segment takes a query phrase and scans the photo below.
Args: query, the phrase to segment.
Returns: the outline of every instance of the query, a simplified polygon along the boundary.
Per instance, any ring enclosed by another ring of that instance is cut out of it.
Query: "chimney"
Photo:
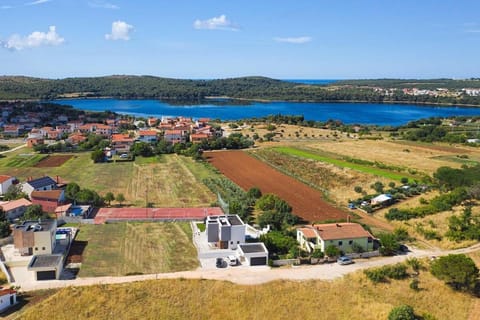
[[[57,174],[56,178],[56,182],[58,185],[59,181],[59,177]]]

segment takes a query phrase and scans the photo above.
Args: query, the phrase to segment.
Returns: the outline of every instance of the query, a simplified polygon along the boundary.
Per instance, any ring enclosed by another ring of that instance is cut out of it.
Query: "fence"
[[[275,266],[295,265],[299,265],[300,263],[299,259],[282,259],[278,260],[272,260],[272,265]]]

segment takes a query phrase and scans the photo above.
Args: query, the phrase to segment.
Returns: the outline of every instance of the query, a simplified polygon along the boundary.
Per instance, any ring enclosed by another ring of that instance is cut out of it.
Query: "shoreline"
[[[217,100],[222,99],[234,101],[254,102],[263,103],[304,103],[309,104],[316,103],[320,104],[325,103],[359,103],[380,104],[411,105],[443,107],[453,107],[476,108],[480,108],[480,104],[468,104],[450,103],[428,102],[399,101],[393,100],[376,101],[360,100],[283,100],[256,98],[245,98],[225,96],[206,96],[202,99],[206,101],[211,100]],[[0,102],[6,102],[10,103],[19,102],[45,102],[54,103],[66,100],[105,100],[109,99],[122,100],[153,100],[171,104],[168,102],[183,101],[186,103],[191,103],[191,105],[201,105],[198,100],[168,99],[161,99],[153,97],[126,97],[104,96],[90,97],[63,97],[50,100],[36,99],[14,99],[0,100]]]

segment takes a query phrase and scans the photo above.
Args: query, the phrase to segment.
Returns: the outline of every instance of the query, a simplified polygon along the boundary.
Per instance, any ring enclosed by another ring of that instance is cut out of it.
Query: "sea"
[[[205,117],[214,119],[231,120],[260,117],[277,114],[290,115],[303,115],[306,120],[324,121],[331,120],[339,120],[346,124],[363,124],[367,125],[394,126],[404,125],[411,121],[432,117],[467,116],[480,116],[480,108],[456,106],[443,106],[403,104],[347,103],[307,103],[278,101],[270,102],[257,102],[247,103],[239,101],[223,99],[213,100],[199,104],[179,103],[172,104],[168,102],[150,99],[135,100],[121,99],[89,99],[66,99],[50,101],[73,106],[78,109],[92,111],[111,111],[121,114],[126,114],[140,117],[183,116],[195,118]],[[286,81],[300,84],[317,85],[326,85],[339,81],[335,79],[282,79]]]
[[[63,99],[50,102],[73,106],[78,109],[92,111],[111,111],[121,114],[126,114],[140,117],[183,116],[195,118],[207,117],[212,119],[235,120],[279,114],[288,115],[303,115],[306,120],[324,121],[331,120],[339,120],[346,124],[362,124],[388,126],[397,126],[406,124],[411,121],[432,117],[467,116],[480,116],[480,108],[453,106],[434,106],[403,104],[346,103],[306,103],[277,101],[268,103],[256,102],[249,104],[236,104],[229,101],[218,101],[196,105],[186,104],[175,105],[157,100],[148,99],[140,100],[106,99]]]

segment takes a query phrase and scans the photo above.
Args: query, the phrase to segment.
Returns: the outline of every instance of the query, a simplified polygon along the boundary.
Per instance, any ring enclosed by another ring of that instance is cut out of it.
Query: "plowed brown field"
[[[221,152],[209,152],[204,154],[207,160],[211,163],[226,176],[245,190],[255,186],[260,188],[263,194],[272,193],[277,195],[288,202],[293,207],[293,213],[299,216],[308,222],[321,221],[329,219],[345,219],[347,214],[322,199],[322,194],[318,191],[276,170],[262,162],[241,151],[223,151]]]
[[[72,155],[52,155],[54,156],[49,156],[43,159],[34,166],[36,167],[56,167],[60,166],[67,161],[73,157]]]

